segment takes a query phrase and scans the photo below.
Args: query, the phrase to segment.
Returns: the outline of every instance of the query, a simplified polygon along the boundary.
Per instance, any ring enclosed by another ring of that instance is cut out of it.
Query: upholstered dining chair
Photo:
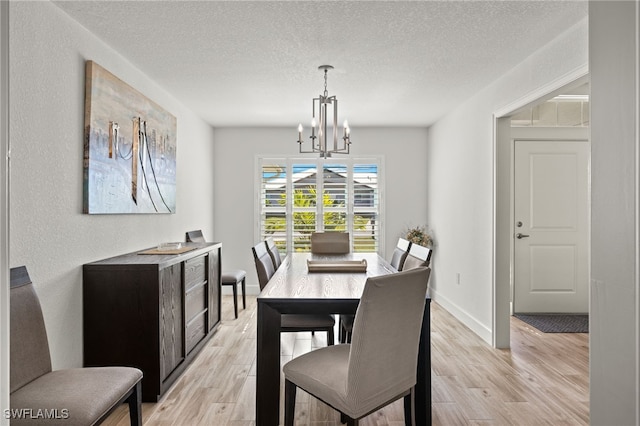
[[[282,261],[279,251],[272,237],[265,238],[266,247],[274,265],[274,269],[277,270],[280,265],[281,265]]]
[[[326,331],[327,335],[327,345],[334,345],[334,333],[335,319],[333,315],[323,314],[316,315],[312,314],[283,314],[281,317],[281,332],[322,331]],[[260,289],[264,288],[275,272],[274,265],[265,243],[262,242],[252,247]]]
[[[430,261],[432,253],[432,249],[416,244],[412,244],[409,250],[409,252],[404,262],[402,270],[408,270],[419,267],[423,266],[430,267]]]
[[[409,252],[412,243],[404,238],[399,238],[395,248],[394,249],[390,262],[391,266],[398,271],[402,271],[403,269],[404,263]]]
[[[344,254],[350,252],[349,233],[343,232],[315,232],[311,234],[311,252],[318,254]]]
[[[252,247],[252,251],[256,268],[257,277],[259,282],[260,290],[264,288],[275,272],[275,268],[272,260],[269,254],[265,243],[262,242]]]
[[[403,266],[411,245],[411,242],[403,238],[399,238],[390,261],[390,265],[397,271],[403,270]],[[352,331],[354,316],[352,315],[340,315],[339,336],[339,341],[342,343],[349,343],[350,341]]]
[[[414,403],[413,392],[417,379],[416,375],[419,346],[430,268],[421,267],[408,271],[368,278],[355,317],[352,343],[317,349],[295,358],[284,365],[285,385],[285,426],[293,426],[296,388],[300,388],[337,410],[345,417],[349,425],[356,425],[358,420],[402,397],[407,398],[405,404],[410,404],[410,412],[414,414]],[[412,425],[416,421],[412,416]]]
[[[128,402],[130,422],[133,425],[142,425],[141,408],[141,381],[143,374],[138,368],[128,367],[100,367],[63,369],[52,371],[47,334],[39,300],[26,268],[23,266],[10,269],[10,412],[23,414],[11,418],[11,425],[43,424],[52,425],[96,425],[103,421],[124,402]],[[48,416],[36,417],[39,413],[49,413]]]
[[[230,270],[225,270],[221,271],[221,286],[232,286],[234,308],[234,313],[236,320],[238,317],[238,286],[240,286],[242,291],[242,297],[243,309],[246,309],[246,271],[239,269],[234,269]],[[206,241],[201,230],[195,230],[186,232],[186,241],[189,242],[207,242]]]
[[[186,241],[189,242],[206,242],[206,241],[203,234],[201,230],[195,230],[193,231],[187,231],[186,234]]]

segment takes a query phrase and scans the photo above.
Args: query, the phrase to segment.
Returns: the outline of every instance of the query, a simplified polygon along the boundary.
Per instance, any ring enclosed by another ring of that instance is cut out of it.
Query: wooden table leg
[[[415,413],[416,425],[432,425],[431,388],[431,353],[430,330],[430,297],[425,302],[425,311],[423,317],[422,330],[419,347],[417,374],[417,381],[415,391]],[[406,398],[405,400],[405,423],[407,426],[411,425],[410,407]]]
[[[257,366],[256,389],[256,424],[263,426],[275,426],[279,424],[280,369],[280,313],[258,298],[257,311]]]

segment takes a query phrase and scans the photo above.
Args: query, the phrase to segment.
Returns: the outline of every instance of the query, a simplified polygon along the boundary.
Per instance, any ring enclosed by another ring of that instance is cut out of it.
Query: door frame
[[[514,166],[513,161],[514,143],[511,134],[510,120],[513,115],[539,104],[563,92],[577,87],[589,81],[588,65],[584,65],[556,80],[495,111],[493,115],[493,235],[492,296],[492,345],[497,348],[510,348],[510,338],[511,295],[513,279],[513,265],[514,251],[512,234],[514,218],[513,203],[513,188]]]

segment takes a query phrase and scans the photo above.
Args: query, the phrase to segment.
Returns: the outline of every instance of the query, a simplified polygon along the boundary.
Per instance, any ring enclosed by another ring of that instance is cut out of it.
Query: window
[[[260,157],[258,161],[258,230],[259,240],[272,236],[279,249],[285,252],[296,251],[310,251],[310,234],[315,231],[334,232],[349,232],[353,252],[376,252],[382,247],[381,240],[382,219],[381,210],[381,158],[316,159],[273,158]]]

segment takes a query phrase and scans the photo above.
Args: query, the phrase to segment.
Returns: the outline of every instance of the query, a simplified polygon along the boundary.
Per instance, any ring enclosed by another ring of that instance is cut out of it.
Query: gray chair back
[[[252,248],[260,289],[262,290],[268,282],[275,272],[275,270],[272,259],[267,250],[266,245],[263,241]]]
[[[318,254],[344,254],[350,252],[349,233],[341,232],[315,232],[311,234],[311,252]]]
[[[394,249],[390,263],[397,271],[403,270],[403,266],[411,245],[411,242],[403,238],[399,238],[396,246]]]
[[[274,265],[274,269],[278,269],[282,262],[280,254],[278,249],[272,237],[268,237],[265,241],[266,247],[269,254],[272,259]]]
[[[429,248],[415,244],[412,244],[410,248],[409,253],[405,260],[402,270],[408,270],[423,266],[426,267],[430,266],[430,261],[432,250]]]
[[[389,400],[414,386],[416,382],[416,372],[420,338],[430,269],[422,267],[408,271],[368,278],[355,317],[348,365],[346,398],[357,412],[368,412],[377,408],[381,401]]]
[[[44,321],[39,300],[25,266],[10,269],[10,392],[12,393],[41,376],[52,371],[47,335]]]
[[[186,241],[189,242],[206,242],[206,241],[201,230],[193,230],[195,231],[190,231],[186,232]]]

